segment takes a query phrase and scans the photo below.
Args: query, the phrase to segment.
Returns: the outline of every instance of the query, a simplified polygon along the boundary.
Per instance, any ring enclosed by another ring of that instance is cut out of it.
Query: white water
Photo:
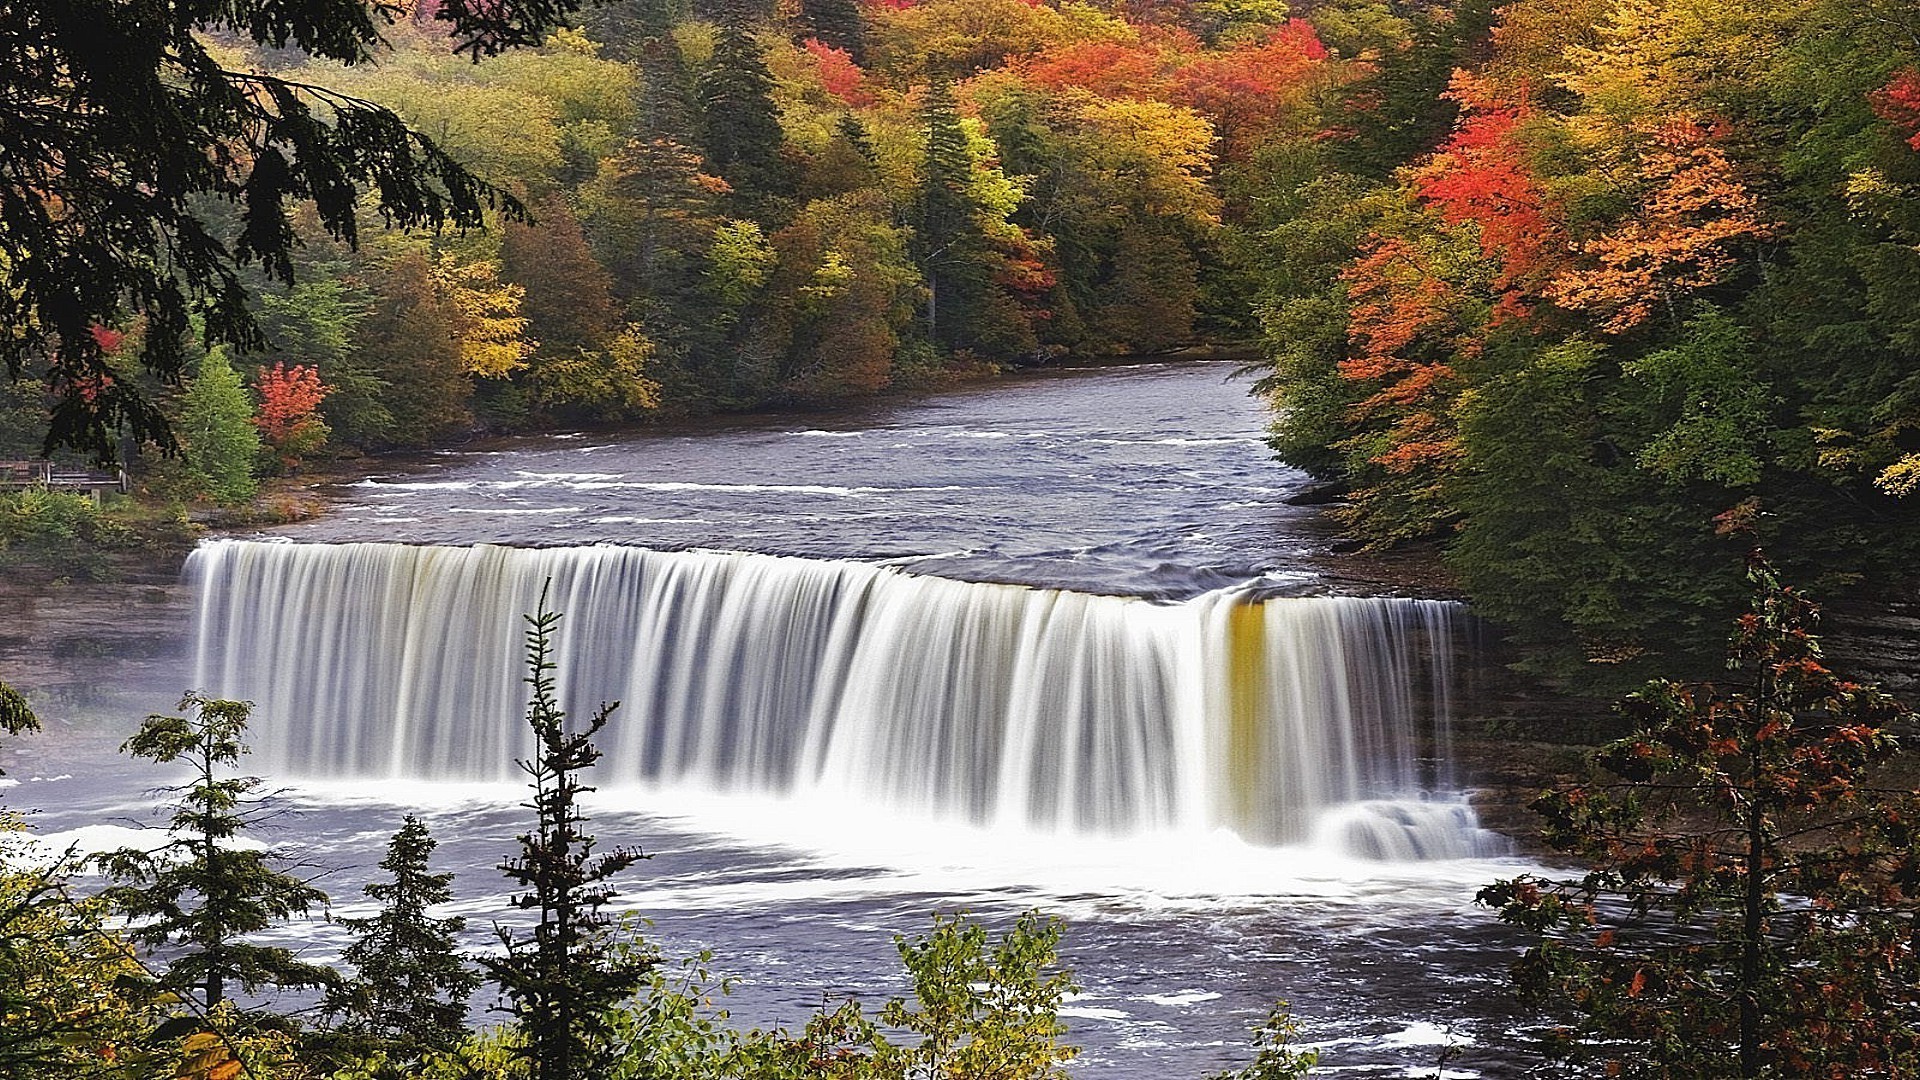
[[[1256,844],[1309,843],[1364,857],[1398,860],[1485,854],[1484,836],[1447,776],[1445,732],[1458,606],[1442,602],[1375,598],[1256,599],[1229,589],[1174,603],[918,576],[859,562],[613,546],[545,549],[221,542],[202,546],[188,564],[200,596],[194,635],[198,688],[256,702],[254,739],[272,775],[320,780],[512,780],[526,751],[521,620],[548,587],[550,608],[565,613],[559,637],[560,681],[574,713],[619,700],[594,781],[860,805],[916,819],[1030,832],[1128,836],[1232,832]]]

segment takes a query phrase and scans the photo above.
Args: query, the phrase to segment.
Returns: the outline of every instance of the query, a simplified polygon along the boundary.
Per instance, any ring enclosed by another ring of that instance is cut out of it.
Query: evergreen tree
[[[800,19],[809,36],[825,44],[846,51],[856,63],[865,64],[866,27],[857,0],[800,0]]]
[[[465,1004],[482,979],[458,954],[454,940],[466,924],[463,918],[433,919],[427,909],[450,900],[452,873],[431,874],[428,860],[436,845],[424,824],[410,814],[391,840],[381,865],[391,880],[365,885],[364,892],[384,906],[374,917],[340,919],[354,939],[343,955],[356,972],[355,978],[334,988],[327,997],[327,1011],[340,1016],[339,1031],[351,1040],[411,1057],[452,1048],[464,1035]]]
[[[918,192],[914,253],[928,286],[926,323],[929,340],[949,348],[962,348],[969,342],[968,327],[984,305],[990,282],[986,263],[987,243],[968,190],[974,163],[950,82],[939,78],[928,89],[921,113],[927,142]]]
[[[602,705],[581,729],[570,731],[556,691],[553,637],[560,615],[547,610],[544,590],[537,613],[527,617],[528,676],[531,697],[526,718],[535,740],[534,757],[517,763],[531,777],[534,829],[519,838],[521,854],[502,865],[503,872],[525,891],[513,897],[515,906],[538,913],[530,938],[503,926],[497,930],[506,954],[484,964],[509,1000],[525,1039],[514,1051],[527,1066],[531,1080],[586,1080],[603,1076],[611,1048],[607,1013],[644,986],[653,962],[618,943],[602,907],[614,894],[610,879],[645,856],[634,849],[616,849],[595,855],[595,839],[584,830],[577,797],[593,789],[580,782],[580,773],[600,758],[592,739],[609,720],[618,703]]]
[[[266,987],[329,987],[339,978],[329,967],[299,961],[290,950],[248,942],[245,937],[273,927],[326,901],[324,892],[277,868],[272,853],[239,845],[244,833],[263,816],[258,777],[228,775],[246,749],[243,739],[251,705],[188,693],[180,705],[183,716],[151,715],[122,750],[160,764],[182,762],[193,771],[193,780],[181,789],[169,823],[167,842],[152,850],[122,849],[101,857],[105,871],[117,883],[104,894],[130,920],[129,938],[154,949],[172,945],[178,950],[161,978],[162,987],[197,998],[197,1006],[206,1011],[228,999],[234,988],[251,995]]]
[[[743,30],[729,26],[719,32],[711,60],[696,83],[695,93],[701,117],[702,143],[707,163],[733,187],[737,216],[766,220],[776,217],[781,204],[793,191],[792,169],[782,154],[784,136],[772,93],[774,84],[759,44]]]
[[[260,436],[252,421],[254,409],[237,373],[232,368],[224,347],[215,347],[203,358],[184,398],[177,429],[186,446],[186,461],[197,486],[216,501],[231,504],[246,502],[258,491],[253,469],[260,452]]]

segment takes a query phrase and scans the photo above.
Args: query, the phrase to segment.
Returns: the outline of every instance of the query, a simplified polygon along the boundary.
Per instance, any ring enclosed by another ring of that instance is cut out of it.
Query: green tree
[[[0,682],[0,732],[10,735],[39,731],[40,724],[27,699],[15,688],[4,682]],[[0,770],[0,775],[4,775],[4,770]]]
[[[236,504],[250,500],[258,489],[253,469],[260,453],[260,435],[253,423],[254,406],[221,345],[214,347],[202,359],[183,399],[177,429],[185,443],[185,456],[192,479],[199,491],[221,503]]]
[[[114,0],[75,0],[59,3],[11,4],[0,10],[0,227],[0,358],[10,379],[41,378],[55,396],[45,447],[72,446],[106,460],[115,457],[119,432],[171,447],[171,427],[131,379],[118,377],[93,330],[147,319],[140,364],[169,381],[187,367],[190,320],[198,313],[208,342],[250,349],[261,345],[238,270],[250,262],[290,279],[294,241],[288,205],[312,199],[326,232],[353,243],[361,192],[371,189],[386,220],[401,227],[479,224],[488,203],[519,209],[384,109],[348,96],[225,63],[212,41],[223,35],[274,48],[288,47],[349,66],[370,63],[385,46],[382,30],[396,16],[396,5],[372,0],[257,0],[247,5],[155,0],[135,19]],[[456,49],[478,57],[535,41],[582,6],[583,0],[445,0],[436,15],[450,25]],[[240,208],[233,236],[214,231],[199,212],[206,195],[234,200]]]
[[[392,438],[394,418],[383,401],[389,385],[369,367],[357,345],[361,325],[375,302],[371,293],[358,282],[352,266],[344,262],[314,265],[308,278],[283,291],[262,291],[257,297],[259,322],[270,349],[254,358],[261,361],[271,358],[314,367],[331,390],[319,407],[333,442],[363,448],[384,445]]]
[[[266,813],[258,796],[259,778],[229,774],[247,748],[243,741],[251,705],[189,694],[181,701],[182,716],[151,715],[122,750],[160,764],[179,762],[192,769],[192,782],[178,789],[166,842],[151,850],[125,848],[101,857],[102,866],[115,884],[103,895],[130,920],[129,939],[152,948],[172,947],[175,951],[160,982],[163,987],[194,998],[203,1014],[226,1001],[235,989],[251,995],[266,987],[329,987],[338,980],[331,968],[301,961],[288,949],[249,942],[246,936],[270,929],[326,901],[324,892],[276,867],[272,853],[245,845],[247,830]]]
[[[432,265],[424,253],[409,251],[389,259],[376,284],[377,302],[359,326],[360,355],[370,372],[387,385],[380,401],[392,418],[386,446],[423,447],[470,427],[472,384],[462,367],[460,341],[461,315],[434,282]]]
[[[707,162],[733,189],[731,200],[742,217],[777,219],[783,201],[793,192],[793,171],[783,156],[784,135],[773,98],[773,79],[767,68],[761,46],[743,30],[729,26],[718,33],[711,58],[696,82],[695,93],[701,120],[701,144]]]
[[[338,1030],[355,1049],[379,1051],[398,1061],[416,1060],[427,1054],[452,1050],[465,1036],[466,1003],[481,981],[479,973],[458,954],[456,938],[466,923],[461,917],[434,919],[428,908],[450,901],[452,873],[431,873],[428,862],[436,844],[420,819],[409,815],[391,840],[380,867],[390,875],[389,880],[365,885],[364,892],[383,906],[373,917],[339,919],[353,939],[343,955],[356,974],[328,991],[326,1011],[339,1017]]]
[[[974,160],[950,82],[940,78],[929,85],[919,111],[926,142],[915,200],[914,254],[928,288],[924,314],[928,339],[947,348],[971,347],[975,322],[987,304],[991,281],[988,242],[971,195]]]
[[[1059,1041],[1066,1031],[1057,1014],[1064,999],[1080,989],[1057,961],[1061,924],[1029,911],[994,942],[983,926],[960,917],[935,917],[932,931],[922,938],[897,937],[896,946],[914,984],[914,1002],[894,998],[879,1013],[882,1023],[920,1037],[918,1044],[882,1046],[883,1069],[890,1075],[927,1080],[1064,1080],[1064,1067],[1079,1051]]]
[[[866,26],[857,0],[800,0],[800,20],[810,36],[825,44],[846,51],[856,63],[865,64]]]
[[[1904,1076],[1920,1067],[1920,944],[1911,931],[1920,912],[1920,853],[1913,844],[1920,792],[1886,785],[1884,769],[1899,749],[1888,728],[1910,722],[1912,712],[1878,689],[1839,679],[1822,661],[1815,606],[1779,580],[1757,551],[1749,562],[1754,604],[1738,621],[1726,680],[1697,684],[1656,681],[1621,704],[1636,733],[1599,750],[1594,763],[1610,778],[1547,793],[1533,805],[1545,818],[1544,839],[1556,849],[1589,860],[1594,869],[1576,881],[1525,876],[1489,886],[1479,899],[1540,939],[1514,970],[1521,993],[1563,1022],[1554,1035],[1557,1052],[1617,1076],[1662,1078]]]
[[[524,891],[513,896],[515,906],[538,913],[529,935],[502,926],[497,931],[506,953],[483,964],[508,999],[524,1040],[515,1050],[532,1080],[586,1080],[603,1076],[613,1053],[608,1012],[643,987],[654,963],[648,954],[621,946],[602,907],[615,895],[609,880],[644,857],[638,850],[621,848],[598,854],[578,807],[578,796],[593,789],[580,781],[580,774],[600,758],[592,739],[609,722],[616,705],[604,703],[586,723],[570,730],[557,694],[553,638],[560,616],[546,609],[544,590],[537,613],[527,617],[527,682],[531,696],[526,718],[536,744],[533,758],[518,763],[531,779],[534,828],[520,837],[520,854],[502,865],[502,872]]]

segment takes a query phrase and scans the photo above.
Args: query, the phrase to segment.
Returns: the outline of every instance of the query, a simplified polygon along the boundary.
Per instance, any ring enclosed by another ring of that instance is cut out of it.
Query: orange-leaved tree
[[[319,405],[333,388],[323,383],[317,370],[307,365],[288,366],[280,361],[270,367],[257,368],[256,387],[260,396],[260,405],[253,419],[280,473],[292,474],[303,459],[324,445],[330,430],[318,413]]]

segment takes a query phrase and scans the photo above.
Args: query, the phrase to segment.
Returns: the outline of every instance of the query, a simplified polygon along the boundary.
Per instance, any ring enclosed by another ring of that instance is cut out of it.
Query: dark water
[[[1246,1033],[1276,997],[1291,1000],[1329,1075],[1438,1076],[1500,1078],[1526,1072],[1503,982],[1517,944],[1470,902],[1477,885],[1516,868],[1500,861],[1388,864],[1329,859],[1323,852],[1252,847],[1231,836],[1068,840],[897,821],[869,812],[681,790],[603,791],[591,809],[602,842],[640,845],[654,855],[624,880],[621,906],[651,920],[651,935],[671,955],[713,949],[715,969],[742,977],[730,1008],[745,1023],[799,1023],[826,995],[878,1000],[905,990],[891,936],[925,929],[929,912],[967,910],[998,926],[1032,906],[1067,920],[1066,954],[1085,989],[1067,1008],[1082,1077],[1197,1077],[1247,1060]],[[891,561],[947,576],[1179,597],[1250,579],[1311,591],[1323,529],[1311,512],[1282,502],[1305,478],[1272,462],[1259,440],[1263,416],[1222,364],[1184,364],[1065,370],[874,410],[709,425],[707,430],[546,438],[452,454],[344,489],[339,512],[278,533],[302,541],[367,540],[550,545],[608,541]],[[442,843],[438,864],[459,873],[459,910],[473,919],[471,945],[485,948],[492,920],[511,917],[496,866],[523,825],[512,787],[383,781],[306,787],[284,797],[298,812],[272,840],[317,867],[341,914],[360,914],[359,890],[403,812],[422,813]],[[150,788],[165,777],[113,753],[135,718],[124,713],[129,697],[162,708],[182,689],[159,674],[117,697],[114,716],[63,699],[49,733],[7,759],[10,806],[40,809],[33,827],[56,842],[119,843],[128,827],[152,823]],[[338,933],[316,920],[281,935],[318,958],[338,954]]]
[[[305,541],[380,540],[443,544],[486,542],[544,545],[613,541],[659,548],[715,548],[822,557],[897,560],[918,571],[975,580],[1013,581],[1105,593],[1184,596],[1266,575],[1295,581],[1324,531],[1315,512],[1282,501],[1309,485],[1304,475],[1275,463],[1262,440],[1264,417],[1229,362],[1091,367],[1057,370],[865,412],[818,412],[617,439],[594,435],[564,436],[439,456],[424,468],[368,479],[338,492],[346,504],[326,519],[283,531]]]

